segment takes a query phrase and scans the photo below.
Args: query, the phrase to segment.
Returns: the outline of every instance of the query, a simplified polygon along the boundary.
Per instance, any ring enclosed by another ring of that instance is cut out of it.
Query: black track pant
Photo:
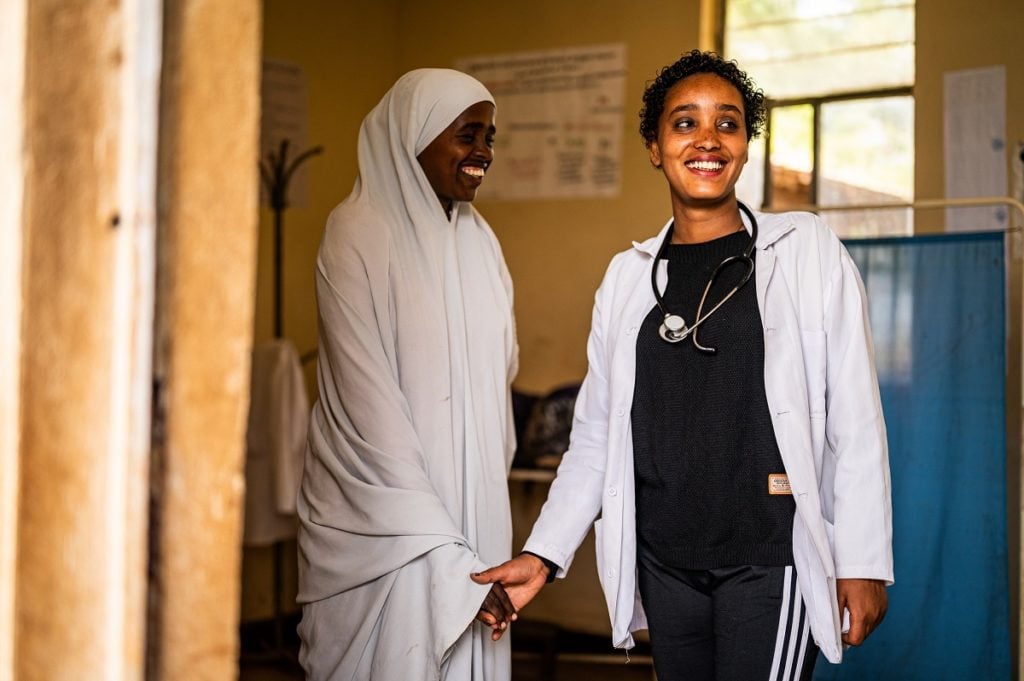
[[[793,567],[742,566],[707,570],[685,570],[664,566],[641,547],[638,557],[639,588],[649,627],[654,665],[658,681],[810,681],[818,651],[810,635],[808,620]]]

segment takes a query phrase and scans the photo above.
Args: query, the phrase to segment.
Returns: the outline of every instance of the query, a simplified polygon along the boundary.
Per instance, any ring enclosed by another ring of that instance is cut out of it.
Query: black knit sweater
[[[663,316],[657,306],[647,315],[637,339],[636,383],[631,414],[633,434],[638,537],[658,560],[669,566],[687,569],[709,569],[737,565],[792,565],[791,531],[795,506],[791,496],[769,495],[768,475],[784,473],[765,395],[763,334],[753,277],[698,329],[700,344],[718,349],[714,356],[698,351],[689,338],[671,345],[657,335]],[[692,324],[703,289],[716,266],[726,257],[741,253],[750,237],[744,231],[705,243],[667,247],[669,279],[664,298],[666,308]],[[743,275],[744,265],[729,265],[709,292],[703,311],[711,310]]]

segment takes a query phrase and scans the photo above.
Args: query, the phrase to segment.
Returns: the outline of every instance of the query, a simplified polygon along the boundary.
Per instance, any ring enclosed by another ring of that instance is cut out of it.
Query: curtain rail
[[[820,212],[826,212],[860,210],[881,210],[902,209],[925,210],[947,208],[980,207],[999,205],[1004,205],[1014,209],[1020,218],[1021,222],[1005,231],[1018,231],[1024,223],[1024,203],[1011,197],[1001,196],[990,197],[955,198],[949,199],[922,199],[911,202],[903,202],[864,204],[825,205],[809,204],[787,207],[783,209],[761,209],[770,213],[793,211]]]

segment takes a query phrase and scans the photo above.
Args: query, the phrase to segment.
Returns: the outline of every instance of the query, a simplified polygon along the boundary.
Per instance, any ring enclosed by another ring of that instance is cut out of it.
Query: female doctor
[[[576,405],[570,446],[522,554],[473,578],[480,583],[502,582],[517,609],[523,607],[552,577],[564,575],[594,518],[600,577],[611,619],[615,647],[630,648],[635,630],[648,628],[658,680],[810,679],[818,649],[832,662],[840,662],[844,645],[860,645],[885,616],[886,586],[892,583],[891,510],[887,448],[863,286],[854,264],[836,235],[816,216],[808,213],[759,214],[738,202],[734,189],[748,156],[748,142],[765,123],[764,97],[742,70],[714,54],[693,51],[661,71],[645,92],[640,127],[652,164],[666,179],[673,215],[659,234],[615,256],[597,293],[588,348],[589,368]]]

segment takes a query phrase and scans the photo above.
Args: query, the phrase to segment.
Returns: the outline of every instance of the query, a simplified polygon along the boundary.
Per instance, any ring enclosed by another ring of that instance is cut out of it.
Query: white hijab
[[[469,106],[494,99],[478,81],[456,71],[420,68],[401,77],[363,122],[359,138],[359,175],[352,193],[330,216],[317,259],[317,292],[320,317],[319,399],[313,411],[299,504],[300,579],[298,601],[304,604],[304,661],[313,678],[347,678],[372,669],[374,679],[388,679],[395,651],[421,641],[426,667],[453,663],[453,644],[471,634],[474,659],[462,678],[493,678],[493,668],[507,667],[507,647],[480,642],[481,625],[469,626],[488,588],[470,582],[469,573],[506,560],[510,556],[511,528],[506,478],[514,445],[509,389],[517,357],[510,281],[498,244],[486,222],[469,203],[456,202],[449,221],[416,156]],[[388,602],[400,593],[413,600],[391,618]],[[394,678],[415,679],[407,660],[394,668]],[[330,652],[317,639],[333,636]]]

